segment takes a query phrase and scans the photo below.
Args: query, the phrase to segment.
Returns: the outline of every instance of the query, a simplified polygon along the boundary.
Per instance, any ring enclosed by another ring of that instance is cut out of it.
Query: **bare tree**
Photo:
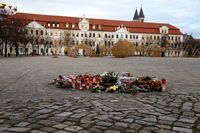
[[[192,57],[199,56],[200,54],[200,42],[196,40],[191,36],[193,35],[189,35],[186,39],[183,44],[183,48],[187,53],[187,55]]]
[[[40,53],[36,53],[36,49],[40,46],[36,47],[36,46],[40,44],[39,43],[40,35],[36,34],[35,34],[33,29],[29,29],[31,32],[27,35],[27,39],[29,43],[30,42],[32,46],[32,53],[31,54],[33,55],[38,54]]]
[[[63,37],[61,38],[62,42],[63,45],[69,48],[71,48],[74,44],[74,40],[72,36],[70,31],[65,31]]]
[[[4,55],[6,57],[8,56],[8,53],[7,53],[7,46],[8,46],[9,39],[11,39],[9,38],[9,24],[7,20],[0,21],[0,38],[1,38],[1,45],[2,45],[2,48],[3,48],[2,50],[2,55]],[[4,44],[4,48],[3,48],[3,44]],[[3,49],[4,49],[4,53],[3,53]]]

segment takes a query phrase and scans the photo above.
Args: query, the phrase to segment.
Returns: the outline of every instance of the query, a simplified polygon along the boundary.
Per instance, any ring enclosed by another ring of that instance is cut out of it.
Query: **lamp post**
[[[5,22],[5,21],[8,16],[15,15],[17,11],[17,7],[14,7],[14,8],[10,5],[7,4],[0,1],[0,32],[8,33],[4,31],[6,30],[6,29]],[[0,46],[0,55],[3,55],[3,52],[4,51],[5,55],[6,58],[7,56],[7,41],[5,41],[3,36],[8,36],[8,34],[6,35],[1,34],[0,37],[0,43],[1,41]],[[3,48],[4,47],[5,47],[4,50],[3,51]],[[4,46],[2,45],[4,44]]]

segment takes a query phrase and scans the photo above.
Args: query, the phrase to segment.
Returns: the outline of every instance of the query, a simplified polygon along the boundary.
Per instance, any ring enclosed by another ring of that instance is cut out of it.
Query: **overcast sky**
[[[200,10],[199,6],[200,4],[200,0],[0,0],[12,5],[17,6],[19,12],[24,12],[35,13],[55,15],[72,16],[82,17],[85,13],[86,17],[95,18],[116,19],[121,20],[132,20],[136,6],[139,10],[142,4],[146,20],[144,21],[169,23],[180,28],[183,33],[193,34],[194,37],[200,38]]]

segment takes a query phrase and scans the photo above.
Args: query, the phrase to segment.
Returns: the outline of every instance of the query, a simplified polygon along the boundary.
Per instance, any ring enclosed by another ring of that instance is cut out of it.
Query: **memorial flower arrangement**
[[[55,78],[51,84],[56,85],[57,87],[70,89],[85,90],[89,90],[92,92],[113,92],[122,93],[135,94],[139,92],[151,92],[156,91],[158,92],[165,91],[166,87],[166,81],[165,79],[159,80],[158,78],[146,76],[147,77],[141,77],[137,78],[132,76],[133,75],[127,72],[123,73],[120,75],[113,72],[106,72],[100,75],[93,75],[86,73],[87,74],[71,75],[68,77],[60,75],[56,79]]]
[[[104,72],[101,76],[101,81],[102,85],[108,84],[112,85],[116,84],[118,79],[118,75],[113,72]]]

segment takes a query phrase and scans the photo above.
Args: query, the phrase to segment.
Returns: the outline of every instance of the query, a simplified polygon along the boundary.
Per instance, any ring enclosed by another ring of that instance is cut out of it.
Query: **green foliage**
[[[118,77],[118,75],[113,72],[109,72],[107,73],[101,77],[102,83],[103,84],[108,83],[112,83],[113,84],[117,83]]]

